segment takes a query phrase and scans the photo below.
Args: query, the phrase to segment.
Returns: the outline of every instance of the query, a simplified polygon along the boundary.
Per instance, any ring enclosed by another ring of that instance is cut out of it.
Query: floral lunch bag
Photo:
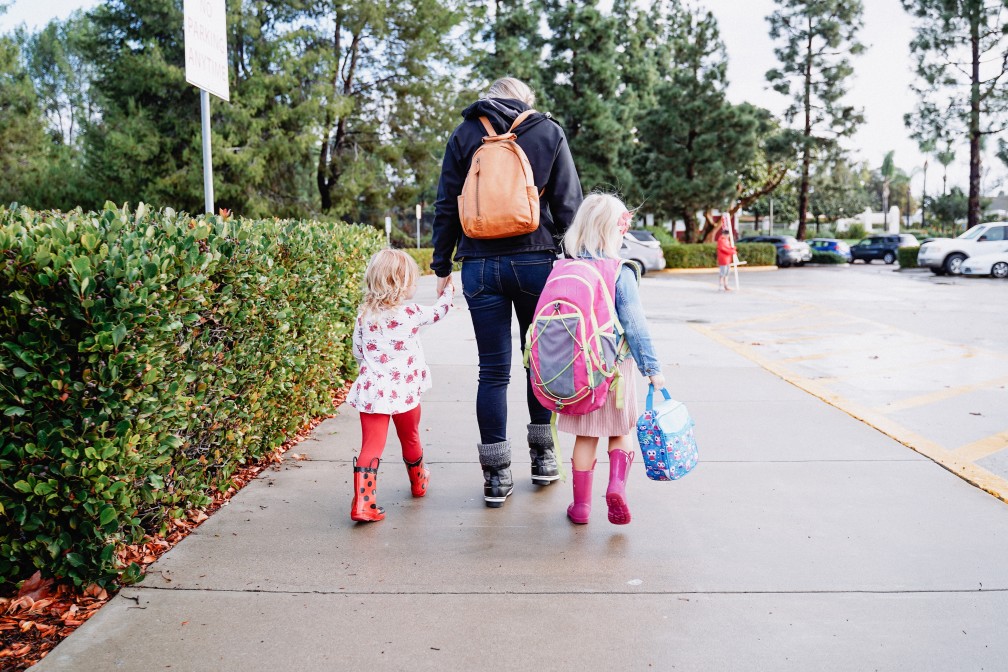
[[[671,399],[669,392],[665,388],[661,390],[664,400],[654,407],[654,385],[649,385],[646,403],[646,409],[637,421],[637,434],[642,453],[647,475],[650,479],[660,481],[676,480],[687,474],[696,466],[698,459],[698,451],[694,433],[694,423],[683,403]]]

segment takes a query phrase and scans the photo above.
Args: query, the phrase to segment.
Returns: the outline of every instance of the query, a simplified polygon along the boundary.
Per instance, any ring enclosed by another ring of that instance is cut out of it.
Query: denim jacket
[[[638,281],[633,269],[623,266],[617,276],[615,301],[617,314],[624,329],[628,346],[640,372],[645,377],[660,373],[661,366],[652,343],[638,289]]]

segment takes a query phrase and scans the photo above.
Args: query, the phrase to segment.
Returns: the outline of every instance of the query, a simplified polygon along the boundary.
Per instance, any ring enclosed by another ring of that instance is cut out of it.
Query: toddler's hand
[[[444,294],[448,287],[451,286],[452,291],[454,291],[454,286],[451,274],[447,276],[438,278],[437,287],[437,292],[439,296]]]
[[[665,387],[665,377],[660,373],[658,373],[649,377],[649,381],[657,391]]]

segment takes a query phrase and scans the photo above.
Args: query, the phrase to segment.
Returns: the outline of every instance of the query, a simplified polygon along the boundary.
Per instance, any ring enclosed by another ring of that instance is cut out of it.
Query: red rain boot
[[[573,492],[574,502],[567,507],[567,516],[574,524],[588,524],[590,516],[593,473],[596,462],[594,462],[589,470],[583,471],[575,470],[572,459],[571,463],[573,478]]]
[[[608,518],[611,523],[619,525],[628,524],[631,520],[631,514],[627,504],[625,490],[631,464],[633,460],[633,453],[615,449],[608,452],[610,463],[610,474],[606,497],[606,501],[608,508]]]
[[[429,482],[430,471],[423,462],[423,457],[421,453],[420,459],[412,463],[404,461],[407,468],[413,497],[421,497],[425,496]]]
[[[380,462],[378,458],[373,458],[369,467],[363,467],[357,466],[357,460],[355,456],[354,461],[354,496],[352,502],[350,516],[352,520],[360,522],[378,521],[384,519],[384,509],[378,506],[376,501],[377,473]]]

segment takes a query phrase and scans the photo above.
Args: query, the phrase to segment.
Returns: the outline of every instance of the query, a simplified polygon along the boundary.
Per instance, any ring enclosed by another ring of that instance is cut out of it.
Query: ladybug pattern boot
[[[377,483],[377,473],[380,462],[378,458],[372,459],[368,467],[359,467],[355,456],[354,461],[354,496],[352,502],[350,516],[352,520],[360,522],[372,522],[384,519],[384,509],[378,506],[376,497]]]
[[[404,460],[406,465],[411,486],[412,497],[423,497],[427,492],[429,481],[430,472],[424,463],[422,453],[420,458],[412,463]]]
[[[609,484],[607,489],[606,498],[608,509],[608,518],[611,523],[621,525],[631,523],[631,514],[626,499],[626,482],[629,475],[630,466],[633,460],[633,454],[619,449],[609,450],[610,471]]]

